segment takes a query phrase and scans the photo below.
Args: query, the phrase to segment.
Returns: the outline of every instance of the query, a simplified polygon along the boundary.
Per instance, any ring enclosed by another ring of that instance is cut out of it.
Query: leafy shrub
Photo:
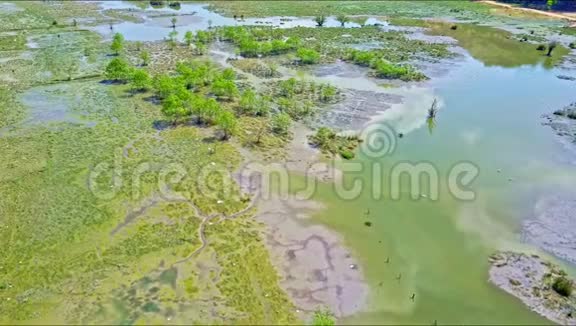
[[[281,112],[273,117],[272,120],[271,124],[273,132],[280,135],[284,135],[288,134],[289,129],[292,123],[292,119],[291,118],[287,113]]]
[[[269,112],[269,101],[265,98],[256,94],[255,92],[249,89],[242,94],[239,102],[239,106],[241,113],[249,115],[258,116],[267,116]]]
[[[536,49],[539,51],[543,51],[546,50],[546,45],[540,44]]]
[[[380,78],[391,79],[400,79],[406,81],[412,81],[410,80],[419,81],[428,78],[423,74],[417,71],[412,67],[408,65],[395,65],[383,60],[379,60],[375,65],[375,75]]]
[[[219,98],[223,98],[232,99],[238,94],[238,90],[236,84],[231,80],[225,79],[221,77],[213,82],[211,90],[213,94]]]
[[[306,64],[315,64],[319,62],[320,60],[320,54],[316,51],[312,49],[306,48],[301,48],[297,51],[296,55],[299,59],[301,63]]]
[[[133,89],[139,91],[143,91],[148,89],[151,85],[152,81],[150,76],[145,70],[141,69],[133,69],[130,81],[131,84]]]
[[[358,65],[374,68],[376,77],[386,79],[400,79],[405,81],[409,81],[413,80],[418,81],[428,78],[423,74],[417,71],[411,65],[397,65],[381,58],[376,52],[355,50],[349,50],[344,54],[343,59],[347,61],[351,61]]]
[[[330,311],[324,310],[318,310],[316,311],[315,311],[313,316],[312,325],[317,326],[331,326],[335,325],[335,321],[333,316]]]
[[[111,49],[117,56],[122,49],[123,49],[123,45],[124,39],[123,35],[119,33],[115,33],[113,37],[113,40],[111,45]]]
[[[132,68],[127,61],[121,58],[113,58],[105,68],[105,75],[108,80],[118,81],[125,82],[131,78]]]
[[[354,152],[353,152],[350,150],[346,149],[342,149],[341,151],[340,149],[340,154],[342,158],[349,160],[354,158],[355,156]]]
[[[572,282],[566,278],[564,277],[557,277],[554,282],[552,286],[553,290],[560,295],[565,297],[569,297],[571,295],[572,291]]]

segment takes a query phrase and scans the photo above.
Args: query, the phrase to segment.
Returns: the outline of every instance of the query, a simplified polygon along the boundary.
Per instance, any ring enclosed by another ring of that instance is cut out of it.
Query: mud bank
[[[576,151],[576,102],[565,107],[550,114],[544,115],[545,120],[543,124],[551,127],[555,132],[559,136],[560,136],[563,142],[571,145],[572,149]]]
[[[327,110],[322,111],[317,117],[316,124],[326,125],[332,127],[344,130],[360,130],[365,124],[369,123],[374,116],[377,116],[386,110],[391,108],[392,105],[401,103],[402,96],[391,94],[349,89],[346,89],[342,91],[345,95],[345,100],[333,105]]]
[[[576,219],[574,215],[576,211],[576,194],[572,193],[560,193],[548,195],[542,198],[536,203],[534,211],[534,217],[524,221],[522,229],[522,239],[526,242],[534,245],[556,256],[573,264],[576,264]]]
[[[573,297],[565,297],[560,295],[553,290],[552,285],[557,278],[566,275],[559,267],[552,264],[535,255],[528,255],[523,253],[505,252],[498,252],[490,257],[491,267],[489,273],[489,278],[490,282],[519,299],[532,310],[537,313],[556,323],[566,325],[574,325],[576,322],[575,316],[573,312],[576,307],[576,299]]]
[[[351,315],[362,310],[367,300],[369,286],[365,283],[362,271],[349,251],[343,246],[341,237],[322,225],[306,225],[304,221],[311,213],[322,209],[322,205],[314,202],[295,199],[273,198],[261,203],[256,217],[268,226],[266,233],[266,244],[270,251],[272,259],[279,270],[282,288],[290,295],[299,312],[306,315],[317,309],[325,307],[332,311],[336,317],[343,317]]]
[[[309,320],[316,309],[328,309],[338,318],[350,316],[362,310],[367,302],[369,289],[357,261],[343,244],[343,239],[336,233],[322,225],[312,224],[309,220],[310,216],[325,208],[322,204],[281,191],[273,193],[264,182],[263,173],[270,173],[267,164],[255,170],[256,165],[248,165],[238,173],[236,180],[244,193],[258,198],[255,218],[265,224],[264,239],[272,260],[280,276],[280,285],[290,297],[296,307],[296,314],[302,320]],[[294,137],[288,149],[288,158],[281,166],[291,173],[303,175],[317,182],[331,182],[340,178],[342,173],[330,164],[321,161],[321,154],[307,144],[307,137],[312,131],[300,124],[296,124],[293,129]]]

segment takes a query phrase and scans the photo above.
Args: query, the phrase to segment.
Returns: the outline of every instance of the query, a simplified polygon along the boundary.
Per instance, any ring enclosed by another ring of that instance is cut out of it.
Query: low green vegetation
[[[278,71],[278,65],[274,62],[263,59],[246,58],[244,59],[234,60],[230,60],[229,63],[236,68],[261,78],[271,78],[280,77],[281,75]]]
[[[556,293],[557,293],[562,296],[566,297],[570,297],[572,293],[573,289],[573,285],[571,281],[568,279],[564,277],[560,276],[555,279],[552,285],[552,287]]]
[[[295,6],[292,1],[278,1],[210,1],[210,9],[220,12],[228,16],[239,15],[250,17],[285,16],[358,15],[388,15],[414,17],[455,17],[480,18],[489,14],[490,7],[480,3],[465,1],[416,1],[412,2],[404,1],[392,1],[380,2],[356,0],[352,1],[339,1],[337,6],[328,1],[315,1],[307,2],[305,6]]]
[[[287,64],[299,63],[305,65],[309,65],[327,62],[334,62],[339,59],[357,61],[362,65],[374,67],[376,77],[392,79],[413,80],[422,80],[426,77],[405,62],[412,60],[435,60],[453,56],[445,44],[436,44],[407,38],[404,33],[392,31],[385,32],[375,27],[368,27],[359,29],[341,28],[307,28],[301,27],[286,29],[270,29],[258,27],[224,27],[217,30],[222,39],[234,43],[238,48],[238,53],[247,58],[280,56],[279,62]],[[369,42],[373,43],[378,42],[379,48],[368,51],[355,50],[351,47]],[[369,62],[354,59],[354,54],[360,55],[365,52],[373,59],[380,59]],[[232,61],[234,65],[256,65],[253,60],[243,63],[243,59]],[[269,75],[274,74],[274,70],[259,68]],[[295,59],[290,59],[291,54]]]
[[[418,81],[428,79],[425,75],[417,71],[416,69],[409,65],[403,64],[404,65],[394,64],[379,56],[379,51],[369,51],[349,50],[342,59],[352,62],[358,65],[372,68],[374,71],[374,75],[379,78],[390,79],[398,79],[406,81]]]
[[[301,48],[297,51],[296,55],[301,63],[304,64],[315,64],[319,63],[320,59],[320,54],[316,51],[314,49],[306,48]]]
[[[309,136],[309,144],[318,148],[323,152],[327,154],[338,154],[345,159],[351,159],[355,157],[354,153],[361,140],[355,135],[339,135],[328,127],[320,127],[314,135]]]
[[[338,89],[330,84],[322,83],[316,83],[312,81],[300,80],[295,78],[291,78],[286,80],[272,83],[268,85],[272,92],[270,96],[278,107],[279,111],[288,114],[294,120],[303,120],[311,117],[315,115],[318,108],[329,104],[338,102],[342,97]]]
[[[331,326],[335,325],[335,322],[334,317],[330,311],[326,310],[318,310],[314,312],[312,320],[312,325],[315,326]]]
[[[238,46],[238,50],[241,55],[245,57],[251,57],[277,55],[285,53],[297,49],[301,42],[299,38],[289,38],[285,40],[282,40],[276,37],[272,41],[268,40],[272,35],[277,36],[273,30],[257,28],[235,27],[223,27],[220,32],[222,39],[233,43]]]
[[[299,323],[294,314],[294,308],[278,284],[278,277],[260,237],[261,227],[251,217],[252,211],[231,221],[213,219],[214,232],[205,231],[210,243],[195,259],[184,260],[203,245],[198,234],[203,215],[219,214],[231,215],[247,207],[248,201],[229,176],[243,160],[234,143],[256,135],[244,132],[268,125],[257,147],[282,149],[290,138],[289,125],[270,122],[283,120],[284,115],[266,111],[273,107],[266,96],[254,91],[252,98],[238,82],[235,73],[201,60],[187,60],[178,65],[174,63],[199,53],[179,44],[171,51],[166,42],[136,44],[117,37],[105,44],[97,33],[72,29],[72,14],[76,19],[101,14],[92,3],[21,2],[17,5],[26,9],[3,21],[8,26],[19,26],[27,30],[0,39],[1,59],[10,61],[0,66],[0,150],[0,210],[4,218],[0,226],[0,323],[45,323],[160,324],[170,318],[177,323]],[[186,177],[175,182],[169,177],[169,188],[183,195],[184,201],[170,202],[160,192],[161,172],[175,165],[186,171]],[[208,176],[211,187],[200,192],[198,176],[207,165],[219,173]],[[210,44],[212,33],[194,33],[193,46]],[[37,115],[37,104],[46,102],[46,110],[61,109]],[[233,256],[219,250],[229,245],[237,249]],[[114,83],[100,83],[104,78]]]

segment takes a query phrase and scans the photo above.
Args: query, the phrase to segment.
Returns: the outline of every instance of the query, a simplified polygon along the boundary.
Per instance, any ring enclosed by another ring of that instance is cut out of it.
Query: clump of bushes
[[[276,91],[276,95],[288,98],[298,97],[301,100],[307,100],[319,104],[336,102],[340,94],[338,88],[326,83],[317,83],[310,81],[298,80],[294,78],[290,78],[279,83]]]
[[[557,110],[552,113],[555,115],[562,116],[566,117],[570,119],[575,119],[576,121],[576,102],[567,106],[562,109]]]
[[[345,136],[336,134],[332,129],[325,127],[320,127],[314,135],[309,136],[309,143],[313,146],[319,148],[322,152],[332,154],[339,154],[343,158],[349,160],[355,157],[354,151],[360,143],[359,137],[355,135],[351,135]]]
[[[331,326],[335,325],[335,322],[334,317],[330,311],[326,310],[318,310],[314,312],[314,313],[312,321],[312,325],[317,326]]]
[[[565,297],[569,297],[572,293],[573,288],[571,287],[573,286],[571,281],[566,278],[562,276],[558,277],[557,277],[552,285],[553,290],[560,295]]]
[[[541,44],[537,46],[536,50],[541,51],[547,50],[545,49],[547,48],[546,45]]]
[[[576,43],[572,42],[569,44],[569,48],[572,49],[576,49]]]
[[[306,48],[299,48],[296,54],[301,63],[306,64],[315,64],[319,62],[320,60],[320,54],[316,51],[312,49]]]
[[[221,29],[221,39],[227,41],[234,43],[238,48],[239,53],[244,57],[252,57],[276,55],[283,54],[298,48],[301,42],[299,38],[295,37],[290,37],[284,40],[274,31],[267,30],[260,28],[234,27],[225,27]]]
[[[392,63],[379,56],[378,53],[371,51],[349,50],[344,54],[343,59],[347,61],[351,61],[357,65],[369,67],[374,69],[374,75],[379,78],[388,79],[399,79],[405,81],[418,81],[428,79],[425,75],[418,71],[410,65],[401,65]]]

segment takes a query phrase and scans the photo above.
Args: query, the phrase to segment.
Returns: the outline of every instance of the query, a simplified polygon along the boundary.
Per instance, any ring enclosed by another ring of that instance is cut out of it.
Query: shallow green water
[[[446,77],[433,81],[433,95],[443,103],[436,120],[436,126],[431,133],[425,122],[425,111],[429,105],[423,106],[421,114],[401,115],[394,111],[408,110],[401,105],[382,115],[386,121],[406,134],[398,140],[394,154],[375,160],[383,164],[384,176],[388,176],[394,164],[401,161],[421,162],[426,161],[437,167],[440,177],[439,201],[422,198],[415,201],[406,196],[397,201],[389,200],[388,183],[384,183],[384,199],[376,200],[372,198],[371,186],[376,182],[369,171],[345,174],[345,181],[362,180],[365,186],[360,197],[352,201],[341,200],[330,186],[321,187],[315,197],[329,207],[316,218],[344,235],[348,245],[360,259],[372,291],[369,312],[352,318],[348,322],[397,323],[454,323],[458,324],[499,323],[546,323],[543,319],[523,306],[519,301],[488,283],[488,255],[497,249],[535,250],[518,241],[519,222],[530,214],[534,198],[549,189],[565,187],[576,180],[576,171],[567,161],[566,155],[550,128],[540,125],[540,116],[573,100],[576,84],[556,79],[557,72],[529,66],[512,69],[485,66],[470,58]],[[464,160],[470,161],[479,168],[480,174],[472,184],[478,198],[468,202],[457,200],[447,192],[446,173],[452,165]],[[413,106],[419,90],[412,89],[406,105]],[[368,167],[371,159],[360,157],[357,161]],[[364,225],[365,220],[372,222],[371,228]],[[401,193],[407,193],[410,189],[405,187]],[[416,294],[414,302],[409,297]]]

